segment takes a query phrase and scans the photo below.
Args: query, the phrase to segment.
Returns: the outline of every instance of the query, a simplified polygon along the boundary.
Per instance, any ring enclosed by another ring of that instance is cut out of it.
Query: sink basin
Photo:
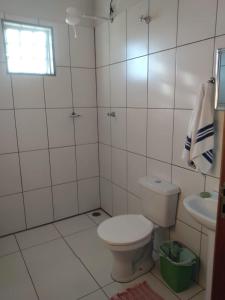
[[[216,230],[217,208],[218,202],[218,193],[214,192],[213,191],[210,198],[202,198],[201,196],[197,195],[193,195],[189,196],[184,199],[184,206],[186,209],[197,222],[204,226],[208,229],[214,231]]]

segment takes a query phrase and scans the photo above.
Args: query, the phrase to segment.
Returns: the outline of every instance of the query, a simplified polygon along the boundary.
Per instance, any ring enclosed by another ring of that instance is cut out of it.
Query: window
[[[55,75],[53,48],[53,36],[51,28],[42,26],[25,24],[17,22],[2,20],[3,29],[6,55],[8,71],[9,73],[32,74],[36,74]]]

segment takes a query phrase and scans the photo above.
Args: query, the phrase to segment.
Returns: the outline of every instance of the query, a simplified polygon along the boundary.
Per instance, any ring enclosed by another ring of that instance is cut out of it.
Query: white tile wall
[[[56,70],[56,76],[46,76],[44,79],[45,92],[46,106],[47,108],[68,107],[72,107],[72,102],[71,81],[71,73],[69,68],[61,67],[57,67]]]
[[[76,179],[76,166],[75,151],[75,147],[66,147],[62,148],[50,149],[51,175],[53,185],[69,182],[77,180]]]
[[[126,11],[119,14],[117,18],[115,18],[114,22],[110,24],[110,62],[113,63],[127,59],[126,58]]]
[[[217,7],[217,1],[203,0],[196,1],[194,0],[187,1],[185,0],[181,0],[179,3],[178,26],[178,43],[179,45],[187,43],[193,42],[214,36],[215,34],[216,11]]]
[[[225,22],[223,14],[224,8],[225,10],[225,0],[218,0],[218,5],[217,20],[216,35],[225,34]]]
[[[142,214],[141,203],[140,199],[133,195],[129,193],[128,194],[128,214]]]
[[[98,142],[97,121],[97,109],[95,108],[78,108],[77,110],[76,108],[76,113],[80,114],[80,117],[75,120],[75,128],[76,140],[76,144],[83,144],[94,143]]]
[[[147,110],[145,109],[128,109],[127,112],[127,148],[132,152],[134,152],[140,154],[146,155],[146,137],[147,117]]]
[[[98,106],[109,107],[110,105],[110,79],[109,66],[98,69],[97,70],[97,92],[98,90],[97,96],[97,100]]]
[[[0,63],[0,91],[1,89],[0,98],[0,108],[3,109],[7,109],[13,108],[13,104],[12,93],[10,76],[6,74],[6,64]]]
[[[45,109],[24,109],[26,110],[21,109],[16,111],[15,116],[16,114],[16,122],[18,138],[18,146],[20,151],[24,151],[41,149],[45,149],[48,147],[47,130]]]
[[[50,147],[56,147],[69,146],[74,145],[75,141],[74,140],[74,128],[73,119],[71,118],[72,110],[73,109],[47,109],[48,135],[49,133],[49,143]]]
[[[24,195],[24,202],[25,206],[26,216],[27,227],[29,228],[52,222],[53,220],[52,194],[51,189],[52,188],[44,188],[46,189],[42,189],[33,191],[25,192]]]
[[[140,57],[142,58],[138,58],[128,61],[127,64],[127,106],[130,107],[147,107],[147,75],[148,61],[147,57]]]
[[[109,64],[109,23],[107,22],[103,22],[102,24],[98,25],[95,29],[96,49],[96,67],[104,66]]]
[[[178,48],[177,53],[177,63],[176,86],[176,103],[175,101],[176,108],[192,109],[196,100],[197,95],[201,84],[206,81],[212,76],[213,54],[214,43],[213,38],[205,41],[199,42],[189,45]]]
[[[146,26],[145,22],[140,22],[140,18],[142,15],[144,16],[148,15],[148,0],[144,0],[139,2],[139,3],[132,7],[127,11],[127,59],[132,58],[140,56],[145,55],[148,53],[148,26]]]
[[[106,114],[110,112],[110,109],[106,108],[99,108],[98,111],[98,127],[99,141],[105,144],[111,144],[111,122],[110,117]]]
[[[105,178],[110,180],[111,178],[111,153],[112,149],[110,146],[102,144],[99,144],[99,150],[100,168],[100,176],[104,177]]]
[[[127,116],[125,108],[113,108],[112,111],[115,112],[116,116],[116,117],[111,119],[111,130],[112,146],[117,147],[122,149],[126,149],[126,120],[127,122],[126,116]]]
[[[224,115],[216,112],[215,117],[217,130],[216,141],[216,161],[212,172],[204,176],[191,169],[182,159],[182,153],[188,125],[201,83],[206,81],[213,75],[214,48],[225,47],[225,36],[215,38],[215,31],[219,34],[225,34],[225,25],[223,14],[224,0],[218,0],[218,12],[216,25],[216,11],[217,1],[205,1],[167,0],[144,0],[126,10],[127,16],[127,60],[118,54],[122,51],[125,13],[120,14],[112,26],[105,22],[96,28],[96,53],[98,61],[103,60],[97,66],[97,73],[104,73],[108,66],[110,70],[110,83],[104,84],[110,91],[110,98],[104,96],[98,104],[99,121],[101,206],[110,214],[114,215],[122,213],[142,213],[141,209],[140,192],[137,180],[142,176],[155,176],[177,184],[181,187],[176,226],[171,231],[170,238],[179,240],[200,255],[200,241],[206,231],[185,212],[183,205],[183,200],[186,195],[206,190],[218,190],[221,150],[221,135]],[[149,26],[141,22],[139,17],[148,15],[148,9],[151,20]],[[97,93],[102,94],[101,87],[106,78],[102,82],[98,82]],[[107,117],[107,112],[116,112],[116,118]],[[116,28],[118,23],[122,23],[120,28]],[[120,183],[126,183],[125,178],[127,178],[127,186]],[[204,278],[199,280],[204,285]],[[114,60],[110,60],[114,54]]]
[[[9,110],[5,111],[6,110],[0,110],[0,142],[1,140],[0,147],[0,154],[7,153],[17,152],[17,147],[16,130],[15,123],[14,114],[13,110]]]
[[[91,178],[93,179],[88,179],[79,181],[78,184],[78,193],[79,209],[79,213],[84,213],[84,212],[96,209],[100,207],[99,185],[99,178]]]
[[[13,75],[12,78],[13,95],[14,99],[15,108],[42,108],[46,105],[44,105],[44,100],[43,79],[39,76]]]
[[[20,172],[19,163],[19,159],[18,154],[8,154],[4,155],[0,155],[0,177],[1,178],[0,183],[0,196],[18,193],[22,191],[21,184]]]
[[[172,158],[172,147],[173,125],[173,111],[168,109],[153,109],[148,111],[148,135],[147,139],[148,143],[147,150],[148,156],[156,159],[170,163]]]
[[[22,194],[18,194],[16,195],[6,196],[0,198],[0,222],[1,234],[4,235],[9,234],[9,233],[23,230],[26,228],[23,203],[23,198]]]
[[[177,21],[178,0],[171,0],[167,1],[161,0],[150,0],[150,15],[152,18],[149,28],[149,53],[156,52],[162,50],[171,48],[176,46]]]
[[[76,107],[96,107],[96,82],[95,71],[94,69],[72,68],[72,81],[74,105]]]
[[[140,195],[140,187],[138,183],[138,179],[147,175],[146,172],[146,158],[142,156],[130,153],[128,153],[128,190],[134,194],[138,196]]]
[[[40,24],[52,26],[54,35],[54,47],[56,67],[56,76],[43,76],[7,75],[6,66],[3,62],[2,43],[0,43],[0,137],[1,141],[0,148],[0,189],[1,211],[5,213],[0,228],[0,235],[36,226],[83,212],[90,209],[99,207],[99,188],[98,149],[97,114],[94,41],[94,30],[90,27],[78,27],[78,37],[75,41],[73,32],[64,22],[54,22],[40,19]],[[80,184],[81,188],[79,194],[77,187],[77,164],[80,178],[91,180]],[[37,20],[27,19],[17,16],[7,16],[9,19],[37,23]],[[73,111],[81,115],[79,119],[74,120],[71,116]],[[85,148],[76,150],[75,145],[81,145]],[[79,212],[78,208],[78,200],[82,204]],[[18,210],[18,218],[14,215]],[[95,194],[92,201],[91,193]],[[0,25],[0,40],[2,38]],[[89,194],[85,190],[89,188]],[[9,206],[5,205],[8,200]],[[89,146],[90,142],[95,144]]]
[[[110,83],[111,101],[111,106],[114,107],[126,107],[126,62],[121,62],[123,63],[113,64],[110,67]]]
[[[95,68],[95,63],[94,42],[94,29],[90,27],[84,27],[78,26],[77,29],[77,33],[78,37],[76,40],[74,37],[74,32],[73,28],[70,28],[70,46],[71,66],[74,67]]]
[[[0,27],[0,62],[4,62],[5,60],[4,49],[3,38],[3,34],[1,26]],[[0,17],[3,18],[4,16],[3,12],[0,12]]]
[[[176,53],[175,48],[171,50],[165,51],[150,55],[149,58],[149,70],[148,77],[149,75],[148,86],[148,106],[151,108],[174,108],[174,94],[175,88],[174,90],[175,80],[175,57]]]
[[[113,215],[113,196],[112,183],[109,181],[103,178],[100,178],[100,188],[101,202],[101,206],[108,214]]]
[[[27,152],[23,152],[20,154],[21,166],[22,180],[23,184],[23,188],[25,191],[51,186],[50,173],[49,154],[47,150],[38,150],[36,151]]]
[[[89,144],[87,145],[81,145],[76,147],[77,161],[77,173],[78,179],[82,179],[90,177],[94,177],[99,175],[98,156],[98,145],[96,144]]]
[[[78,213],[78,209],[77,190],[77,184],[75,183],[65,183],[67,184],[62,184],[55,186],[53,186],[53,195],[54,211],[54,215],[56,220],[72,216]]]
[[[127,152],[125,151],[114,148],[112,148],[112,182],[124,188],[127,188]]]
[[[114,216],[119,215],[127,214],[127,194],[126,190],[122,189],[119,187],[115,185],[113,185],[113,214]]]
[[[147,162],[147,176],[160,178],[165,180],[169,182],[171,182],[171,176],[172,168],[171,164],[166,163],[153,159],[148,159]]]

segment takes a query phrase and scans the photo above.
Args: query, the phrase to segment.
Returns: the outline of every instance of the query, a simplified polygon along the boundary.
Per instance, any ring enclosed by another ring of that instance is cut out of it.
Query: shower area
[[[96,91],[95,51],[94,26],[77,26],[77,39],[74,38],[73,28],[68,26],[63,20],[54,22],[41,18],[26,18],[19,15],[10,14],[6,11],[1,11],[1,18],[21,24],[30,24],[53,28],[53,50],[55,57],[55,75],[51,76],[14,74],[8,74],[3,37],[3,26],[1,27],[0,36],[0,142],[0,232],[1,236],[20,231],[86,212],[100,207],[99,179],[98,138]],[[61,10],[61,15],[65,17],[65,10]],[[1,6],[0,1],[0,11],[5,4]]]

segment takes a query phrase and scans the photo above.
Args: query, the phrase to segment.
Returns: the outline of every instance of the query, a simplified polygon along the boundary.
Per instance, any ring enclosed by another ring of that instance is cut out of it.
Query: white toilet
[[[110,218],[100,224],[97,231],[99,236],[112,253],[114,259],[111,277],[116,281],[121,282],[128,282],[149,271],[154,265],[152,256],[153,248],[153,242],[154,228],[159,227],[167,228],[175,224],[177,204],[179,189],[178,187],[165,181],[154,178],[143,177],[139,181],[141,192],[141,198],[143,215],[123,215]]]

